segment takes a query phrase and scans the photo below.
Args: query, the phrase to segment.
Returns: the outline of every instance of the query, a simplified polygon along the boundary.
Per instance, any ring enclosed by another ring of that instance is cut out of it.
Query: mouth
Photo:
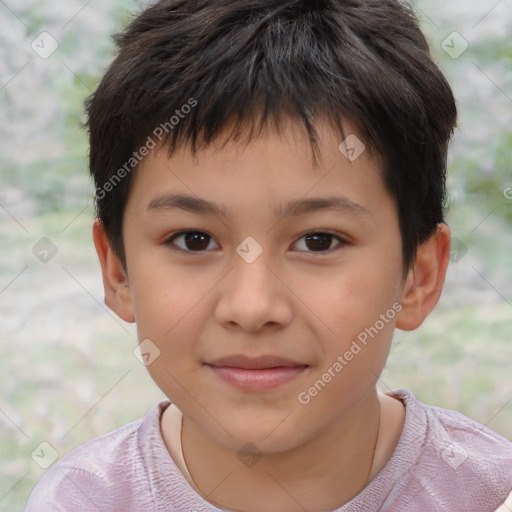
[[[273,389],[294,379],[306,371],[309,365],[299,362],[277,356],[268,355],[257,357],[250,357],[243,355],[233,355],[211,361],[210,363],[204,363],[217,377],[230,385],[247,392],[259,392]]]

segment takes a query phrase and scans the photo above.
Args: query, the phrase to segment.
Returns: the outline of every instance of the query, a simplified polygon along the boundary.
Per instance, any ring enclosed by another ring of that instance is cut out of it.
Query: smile
[[[239,389],[249,392],[259,392],[273,389],[294,379],[306,371],[309,365],[296,362],[279,357],[273,356],[261,356],[257,358],[251,358],[241,355],[237,355],[218,359],[210,363],[204,363],[215,375],[225,382]]]

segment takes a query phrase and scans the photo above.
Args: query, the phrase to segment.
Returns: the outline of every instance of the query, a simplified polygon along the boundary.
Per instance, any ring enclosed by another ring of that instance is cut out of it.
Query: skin
[[[100,221],[94,222],[93,235],[103,274],[106,304],[128,323],[136,321],[139,340],[150,339],[162,353],[147,369],[156,383],[183,413],[182,442],[184,457],[198,492],[209,502],[226,509],[250,512],[269,510],[281,512],[334,510],[356,496],[387,463],[400,437],[404,418],[403,403],[378,391],[376,384],[387,358],[394,329],[415,330],[438,303],[449,259],[450,231],[444,223],[418,250],[416,262],[404,279],[397,208],[382,179],[377,161],[366,151],[352,163],[338,149],[341,139],[328,125],[318,122],[321,161],[317,169],[312,163],[309,143],[299,127],[290,120],[280,135],[271,128],[247,146],[230,141],[223,147],[219,141],[200,151],[196,159],[185,145],[169,158],[163,151],[153,150],[137,170],[124,215],[123,233],[127,263],[126,272],[110,247]],[[254,393],[233,388],[202,363],[230,354],[278,355],[309,365],[302,374],[272,390]],[[349,347],[359,334],[374,323],[395,304],[401,304],[402,309],[306,406],[297,401],[298,393],[308,390]],[[290,217],[274,216],[274,206],[296,199],[342,195],[364,208],[367,212],[321,210]],[[147,209],[151,200],[170,192],[198,196],[225,207],[228,217],[179,210]],[[235,250],[248,235],[254,238],[264,251],[254,262],[248,264]],[[204,239],[200,252],[182,236],[169,243],[170,236],[182,230],[202,231],[211,236]],[[261,458],[252,468],[244,465],[236,454],[246,443],[254,444]],[[306,241],[305,234],[327,231],[333,235],[321,250]],[[161,420],[162,437],[168,444],[168,420],[165,412]],[[358,133],[347,124],[345,133]]]

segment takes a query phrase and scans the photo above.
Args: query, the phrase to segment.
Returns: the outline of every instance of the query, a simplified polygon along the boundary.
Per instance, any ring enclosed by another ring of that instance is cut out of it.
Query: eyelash
[[[173,234],[163,243],[168,246],[171,250],[183,253],[200,254],[210,251],[205,250],[199,251],[193,251],[177,247],[174,243],[174,240],[184,235],[194,233],[208,236],[213,241],[213,237],[208,233],[200,230],[185,230]],[[307,236],[316,235],[327,235],[332,237],[340,242],[338,245],[325,251],[298,251],[316,255],[321,255],[319,256],[330,254],[335,251],[339,250],[344,246],[348,244],[347,240],[335,234],[328,231],[311,231],[302,235],[297,241],[301,240]]]

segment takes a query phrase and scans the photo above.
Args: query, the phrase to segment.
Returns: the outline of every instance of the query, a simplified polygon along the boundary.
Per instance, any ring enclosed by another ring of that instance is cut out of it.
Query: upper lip
[[[265,369],[277,367],[288,367],[307,366],[305,364],[281,357],[273,355],[264,355],[256,357],[251,357],[241,354],[237,355],[232,355],[219,358],[207,363],[212,366],[221,367],[232,367],[246,369]]]

